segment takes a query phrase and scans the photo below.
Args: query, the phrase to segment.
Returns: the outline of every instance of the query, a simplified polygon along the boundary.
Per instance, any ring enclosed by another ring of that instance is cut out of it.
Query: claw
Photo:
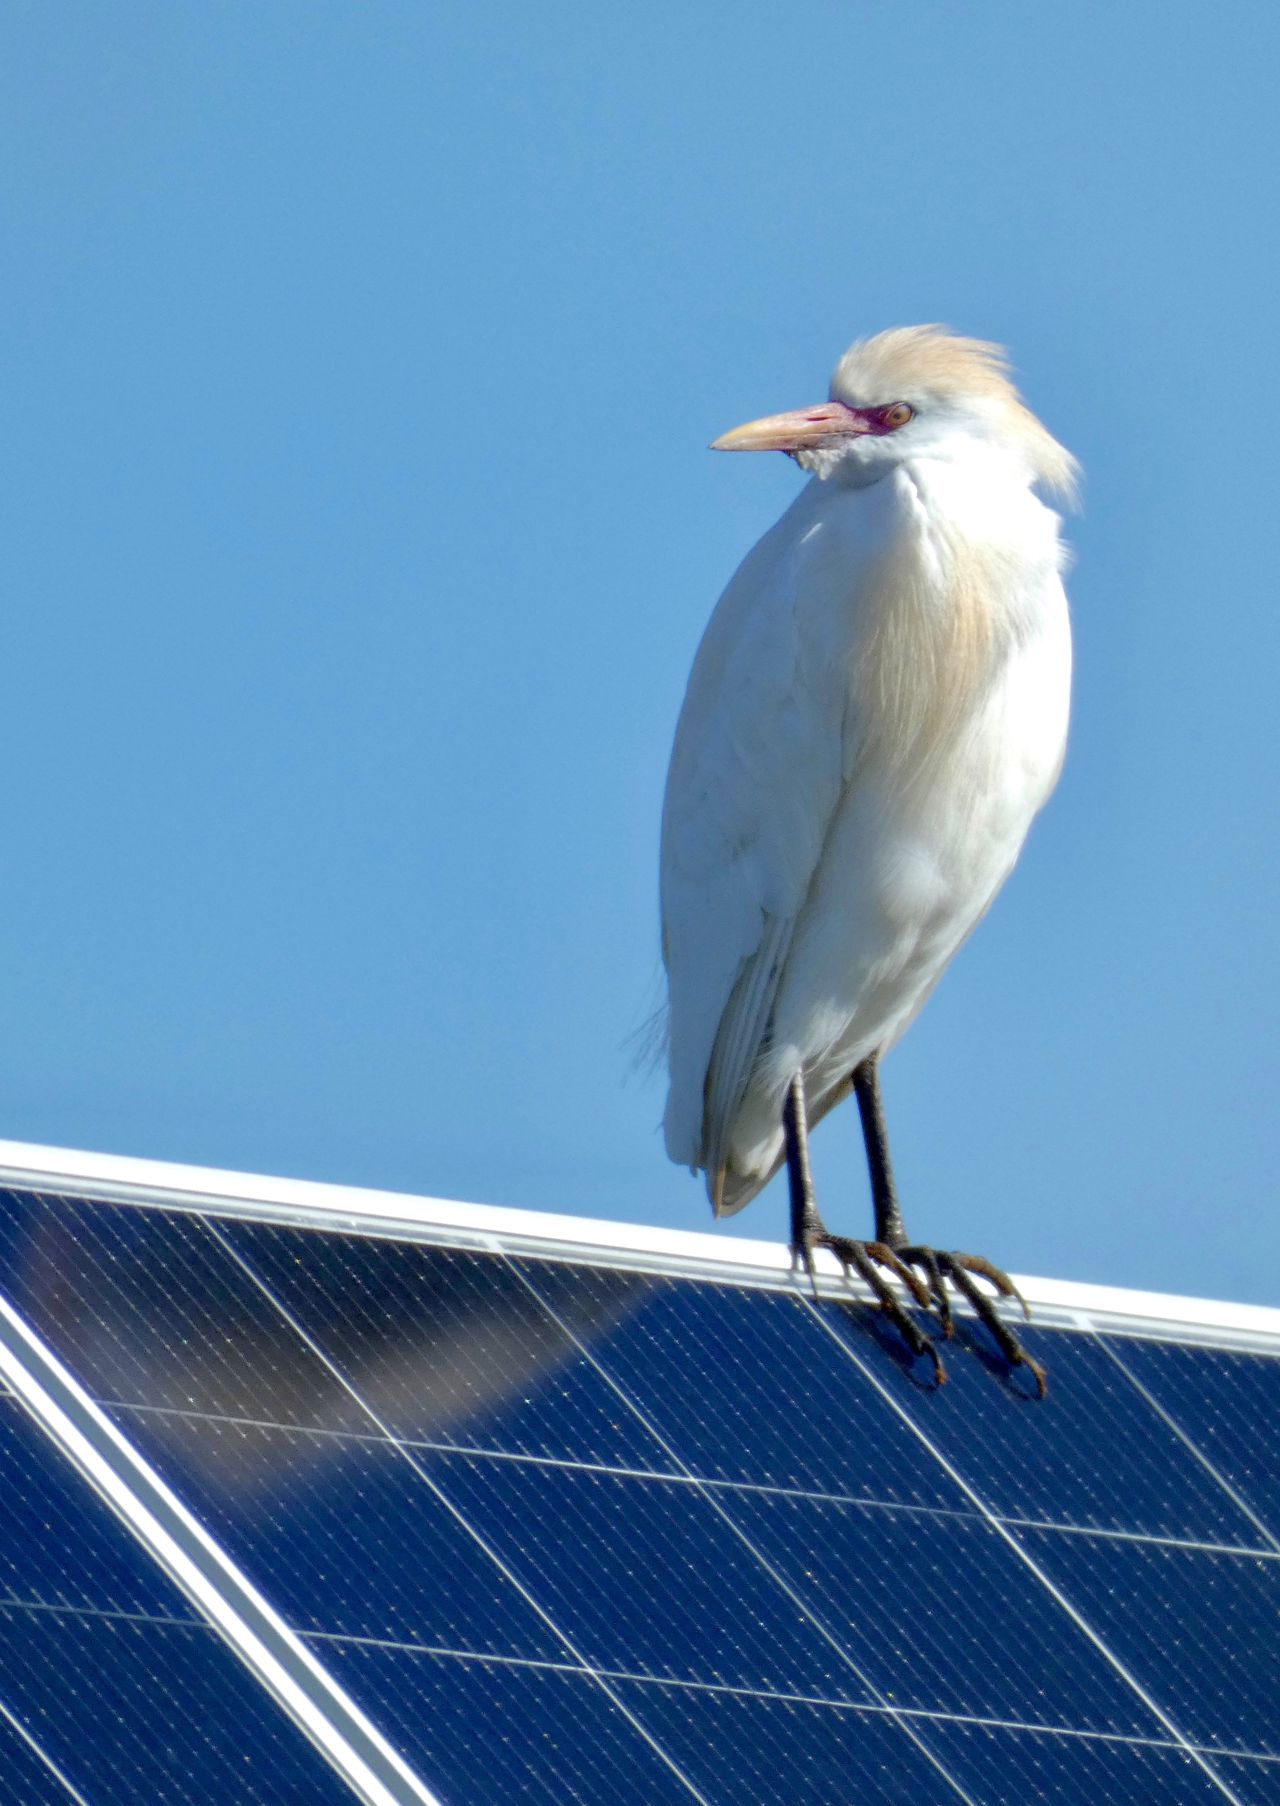
[[[946,1370],[932,1341],[907,1314],[898,1296],[878,1270],[877,1264],[885,1250],[881,1244],[862,1244],[852,1240],[848,1245],[852,1258],[852,1264],[876,1297],[880,1310],[888,1317],[916,1357],[928,1356],[934,1365],[935,1385],[945,1384],[947,1377]],[[911,1275],[912,1291],[918,1294],[924,1290]],[[920,1301],[927,1305],[927,1295]],[[897,1262],[889,1270],[896,1270]]]
[[[998,1296],[1016,1300],[1029,1320],[1031,1311],[1009,1276],[987,1259],[958,1252],[947,1253],[922,1246],[898,1248],[897,1253],[902,1261],[923,1267],[929,1276],[930,1288],[946,1335],[951,1334],[952,1316],[945,1292],[946,1280],[964,1297],[991,1335],[1011,1367],[1025,1366],[1035,1379],[1039,1398],[1047,1395],[1047,1374],[1045,1368],[1024,1349],[1017,1335],[1000,1316],[993,1297],[979,1288],[973,1276],[977,1274],[989,1282]]]
[[[1016,1300],[1027,1321],[1031,1319],[1030,1309],[1021,1293],[1008,1275],[985,1258],[956,1252],[950,1256],[951,1261],[970,1272],[978,1273],[989,1281],[1002,1296]]]
[[[953,1336],[954,1324],[950,1301],[946,1291],[941,1264],[935,1250],[927,1247],[919,1247],[906,1251],[905,1258],[914,1258],[925,1270],[928,1277],[929,1296],[936,1307],[943,1336],[948,1340]]]
[[[911,1270],[896,1251],[883,1242],[874,1242],[863,1245],[871,1259],[889,1268],[909,1289],[922,1309],[928,1309],[930,1300],[929,1291]]]
[[[930,1292],[900,1254],[883,1242],[866,1243],[818,1229],[807,1231],[793,1251],[793,1267],[797,1258],[803,1259],[817,1293],[813,1256],[815,1248],[824,1247],[838,1259],[845,1279],[860,1278],[871,1292],[880,1310],[892,1323],[915,1357],[927,1356],[933,1364],[935,1385],[946,1384],[947,1372],[931,1338],[912,1320],[881,1267],[899,1279],[922,1309],[929,1308]]]
[[[815,1301],[818,1297],[817,1274],[813,1254],[813,1246],[807,1242],[796,1244],[791,1250],[792,1258],[791,1271],[795,1272],[798,1265],[802,1263],[809,1278]]]

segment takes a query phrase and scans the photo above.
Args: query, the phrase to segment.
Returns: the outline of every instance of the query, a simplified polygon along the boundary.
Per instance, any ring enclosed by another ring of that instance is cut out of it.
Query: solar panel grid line
[[[8,1597],[2,1603],[33,1613],[57,1618],[94,1619],[106,1622],[166,1629],[189,1629],[194,1620],[167,1615],[89,1606],[82,1604],[70,1605],[53,1603],[38,1599],[24,1599]]]
[[[740,1688],[730,1686],[626,1674],[618,1671],[611,1678],[644,1687],[673,1689],[809,1707],[857,1716],[904,1717],[926,1723],[953,1725],[1026,1734],[1040,1737],[1185,1755],[1189,1747],[1209,1757],[1221,1757],[1244,1761],[1280,1772],[1280,1757],[1250,1750],[1195,1744],[1188,1746],[1173,1739],[1042,1723],[968,1713],[936,1711],[914,1706],[887,1706],[873,1702],[837,1701],[819,1697]]]
[[[1175,1753],[1185,1752],[1187,1746],[1172,1738],[1082,1727],[1063,1723],[1031,1722],[1010,1717],[868,1701],[836,1700],[827,1696],[666,1676],[660,1677],[624,1669],[599,1666],[593,1671],[608,1681],[644,1688],[666,1689],[878,1717],[914,1719],[926,1723],[949,1724]],[[579,1675],[585,1672],[573,1663],[507,1655],[339,1632],[307,1631],[306,1640],[322,1644],[361,1646],[412,1655],[425,1655],[468,1664]],[[1280,1771],[1280,1757],[1238,1747],[1200,1744],[1192,1740],[1191,1747],[1210,1757],[1219,1756],[1248,1761]]]
[[[932,1711],[918,1707],[903,1707],[903,1715],[927,1722],[964,1725],[979,1728],[1030,1734],[1042,1737],[1178,1753],[1195,1750],[1206,1756],[1225,1756],[1280,1768],[1280,1758],[1249,1750],[1211,1747],[1194,1743],[1184,1744],[1171,1738],[1149,1737],[1069,1725],[1033,1724],[1020,1720],[966,1713]],[[824,1701],[796,1701],[822,1705],[841,1711],[881,1712],[885,1708]]]
[[[432,1656],[466,1663],[471,1662],[550,1672],[582,1675],[593,1671],[577,1661],[515,1655],[486,1650],[482,1652],[458,1646],[423,1642],[342,1631],[307,1630],[304,1634],[309,1642],[380,1649],[408,1654]],[[597,1667],[596,1671],[607,1678],[629,1680],[646,1678],[623,1671]]]
[[[699,1806],[711,1806],[705,1796],[663,1746],[640,1721],[601,1673],[593,1666],[554,1617],[454,1503],[370,1403],[366,1401],[339,1366],[213,1221],[207,1226],[224,1249],[308,1347],[344,1387],[429,1490],[474,1541],[511,1586],[519,1593],[573,1658],[576,1668],[599,1688]]]
[[[143,1545],[367,1806],[442,1806],[234,1565],[221,1549],[4,1296],[0,1294],[0,1369],[31,1415]]]
[[[77,1806],[92,1806],[59,1765],[24,1724],[18,1715],[12,1711],[4,1699],[0,1696],[0,1717],[19,1738],[43,1766],[65,1790],[67,1798]]]
[[[1155,1546],[1216,1555],[1245,1555],[1267,1562],[1280,1561],[1280,1549],[1261,1550],[1245,1544],[1216,1543],[1192,1538],[1158,1535],[1146,1532],[1057,1523],[1047,1527],[1044,1520],[1020,1517],[1006,1513],[998,1513],[1001,1522],[1013,1529],[1042,1530],[1050,1526],[1057,1534]]]
[[[849,1359],[974,1504],[976,1510],[993,1526],[1070,1620],[1082,1632],[1169,1733],[1179,1748],[1191,1756],[1210,1782],[1235,1806],[1247,1806],[1213,1767],[1202,1749],[1188,1736],[1062,1590],[1049,1577],[1038,1562],[1011,1533],[1005,1521],[988,1507],[981,1495],[911,1417],[868,1364],[838,1333],[820,1312],[814,1311],[824,1328],[843,1349]]]
[[[400,1435],[396,1439],[403,1448],[424,1453],[469,1456],[480,1459],[551,1468],[561,1468],[619,1478],[656,1479],[685,1482],[693,1477],[597,1461],[582,1461],[463,1443]],[[294,1434],[299,1426],[272,1419],[103,1398],[97,1401],[105,1407],[123,1414],[188,1420],[197,1424],[213,1424]],[[365,1432],[308,1425],[308,1435],[320,1439],[330,1438],[338,1443],[384,1444],[388,1438],[381,1430]]]
[[[1165,1422],[1192,1456],[1232,1500],[1237,1507],[1254,1525],[1274,1553],[1280,1554],[1280,1539],[1244,1498],[1195,1440],[1142,1382],[1111,1345],[1111,1340],[1103,1337],[1103,1344],[1108,1354],[1128,1381],[1144,1399],[1152,1410]]]
[[[915,1732],[848,1649],[727,1512],[723,1510],[715,1496],[686,1465],[660,1429],[598,1360],[593,1352],[558,1315],[549,1301],[542,1297],[520,1261],[508,1258],[507,1262],[528,1289],[597,1371],[629,1411],[636,1415],[664,1449],[672,1463],[696,1485],[701,1494],[779,1588],[788,1596],[840,1659],[847,1664],[873,1699],[882,1705],[888,1717],[897,1724],[931,1766],[966,1806],[979,1806],[951,1774],[934,1751]]]
[[[945,1712],[875,1701],[857,1701],[760,1686],[746,1686],[666,1675],[659,1677],[642,1672],[599,1665],[588,1671],[573,1663],[508,1655],[340,1632],[307,1631],[307,1641],[383,1649],[407,1654],[432,1656],[467,1663],[563,1673],[596,1673],[608,1681],[749,1699],[767,1700],[780,1704],[879,1714],[883,1716],[943,1720],[1002,1729],[1091,1738],[1100,1741],[1173,1749],[1180,1747],[1168,1739],[1105,1731],[962,1712]],[[1231,1751],[1223,1753],[1253,1755],[1251,1751]]]
[[[729,1480],[689,1472],[669,1471],[584,1459],[580,1460],[469,1443],[393,1434],[393,1438],[403,1449],[430,1454],[465,1456],[489,1462],[571,1471],[618,1479],[654,1480],[685,1487],[801,1499],[817,1503],[853,1504],[870,1511],[879,1510],[931,1518],[968,1518],[975,1514],[939,1506],[885,1500],[803,1486],[784,1486],[749,1480]],[[299,1426],[274,1419],[142,1403],[103,1397],[96,1402],[121,1415],[191,1420],[192,1424],[213,1424],[294,1434]],[[1137,1532],[1095,1531],[1091,1534],[1165,1543],[1223,1553],[1256,1552],[1241,1545],[1217,1545],[1176,1538],[1148,1536]],[[383,1444],[388,1438],[384,1432],[308,1426],[308,1436],[343,1443]],[[1006,1522],[1042,1528],[1041,1520],[1004,1517]]]
[[[745,1699],[763,1699],[786,1705],[800,1705],[849,1714],[912,1719],[928,1723],[951,1724],[1143,1749],[1183,1752],[1189,1747],[1169,1737],[1164,1738],[1060,1724],[1032,1723],[1023,1720],[971,1713],[933,1710],[924,1707],[889,1705],[876,1702],[837,1701],[822,1697],[683,1680],[605,1671],[611,1678],[643,1686],[683,1689],[690,1692],[713,1693]],[[1191,1744],[1207,1756],[1224,1756],[1243,1759],[1280,1769],[1280,1758],[1249,1750]]]

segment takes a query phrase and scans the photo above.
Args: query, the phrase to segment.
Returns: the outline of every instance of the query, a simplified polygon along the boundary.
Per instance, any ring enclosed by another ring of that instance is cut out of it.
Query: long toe
[[[985,1258],[955,1251],[947,1252],[923,1246],[909,1246],[896,1249],[897,1259],[909,1266],[919,1267],[927,1275],[929,1292],[947,1336],[952,1332],[952,1313],[946,1290],[948,1284],[966,1301],[993,1338],[1010,1367],[1024,1366],[1035,1380],[1039,1397],[1043,1398],[1047,1391],[1047,1370],[1025,1348],[1016,1332],[1000,1315],[996,1301],[1001,1297],[1017,1301],[1028,1320],[1031,1314],[1024,1298],[1006,1273]],[[995,1296],[978,1286],[975,1275],[985,1279],[994,1290]]]
[[[930,1307],[930,1289],[911,1269],[903,1255],[886,1244],[833,1235],[819,1222],[808,1224],[798,1246],[792,1248],[793,1266],[802,1259],[811,1279],[815,1280],[814,1251],[821,1247],[835,1256],[847,1280],[857,1277],[867,1286],[882,1314],[888,1318],[915,1357],[927,1356],[933,1364],[935,1383],[944,1384],[948,1376],[934,1342],[909,1315],[898,1292],[886,1276],[886,1272],[898,1280],[922,1310]]]

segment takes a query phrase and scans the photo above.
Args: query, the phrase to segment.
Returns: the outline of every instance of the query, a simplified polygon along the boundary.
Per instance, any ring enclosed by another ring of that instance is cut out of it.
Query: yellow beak
[[[830,446],[870,430],[870,426],[858,411],[836,400],[812,407],[778,414],[751,421],[723,435],[712,443],[711,449],[726,451],[755,451],[778,450],[786,452]]]

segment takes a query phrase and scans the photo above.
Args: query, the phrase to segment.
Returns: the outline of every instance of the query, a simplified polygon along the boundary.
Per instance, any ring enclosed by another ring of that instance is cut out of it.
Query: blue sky
[[[849,339],[891,324],[934,319],[1011,346],[1032,405],[1086,466],[1085,510],[1072,524],[1078,669],[1074,738],[1064,780],[1003,897],[884,1072],[895,1153],[913,1234],[986,1252],[1016,1270],[1280,1304],[1276,1176],[1278,439],[1276,13],[1263,5],[884,4],[569,6],[78,4],[9,6],[0,22],[3,289],[5,882],[0,887],[0,1135],[703,1229],[701,1188],[663,1160],[659,1080],[632,1073],[628,1037],[659,999],[654,864],[666,752],[693,648],[720,586],[799,481],[786,460],[713,458],[706,442],[748,416],[816,400]],[[843,1109],[814,1138],[821,1195],[833,1226],[870,1224],[855,1118]],[[780,1238],[785,1206],[776,1188],[724,1232]]]

